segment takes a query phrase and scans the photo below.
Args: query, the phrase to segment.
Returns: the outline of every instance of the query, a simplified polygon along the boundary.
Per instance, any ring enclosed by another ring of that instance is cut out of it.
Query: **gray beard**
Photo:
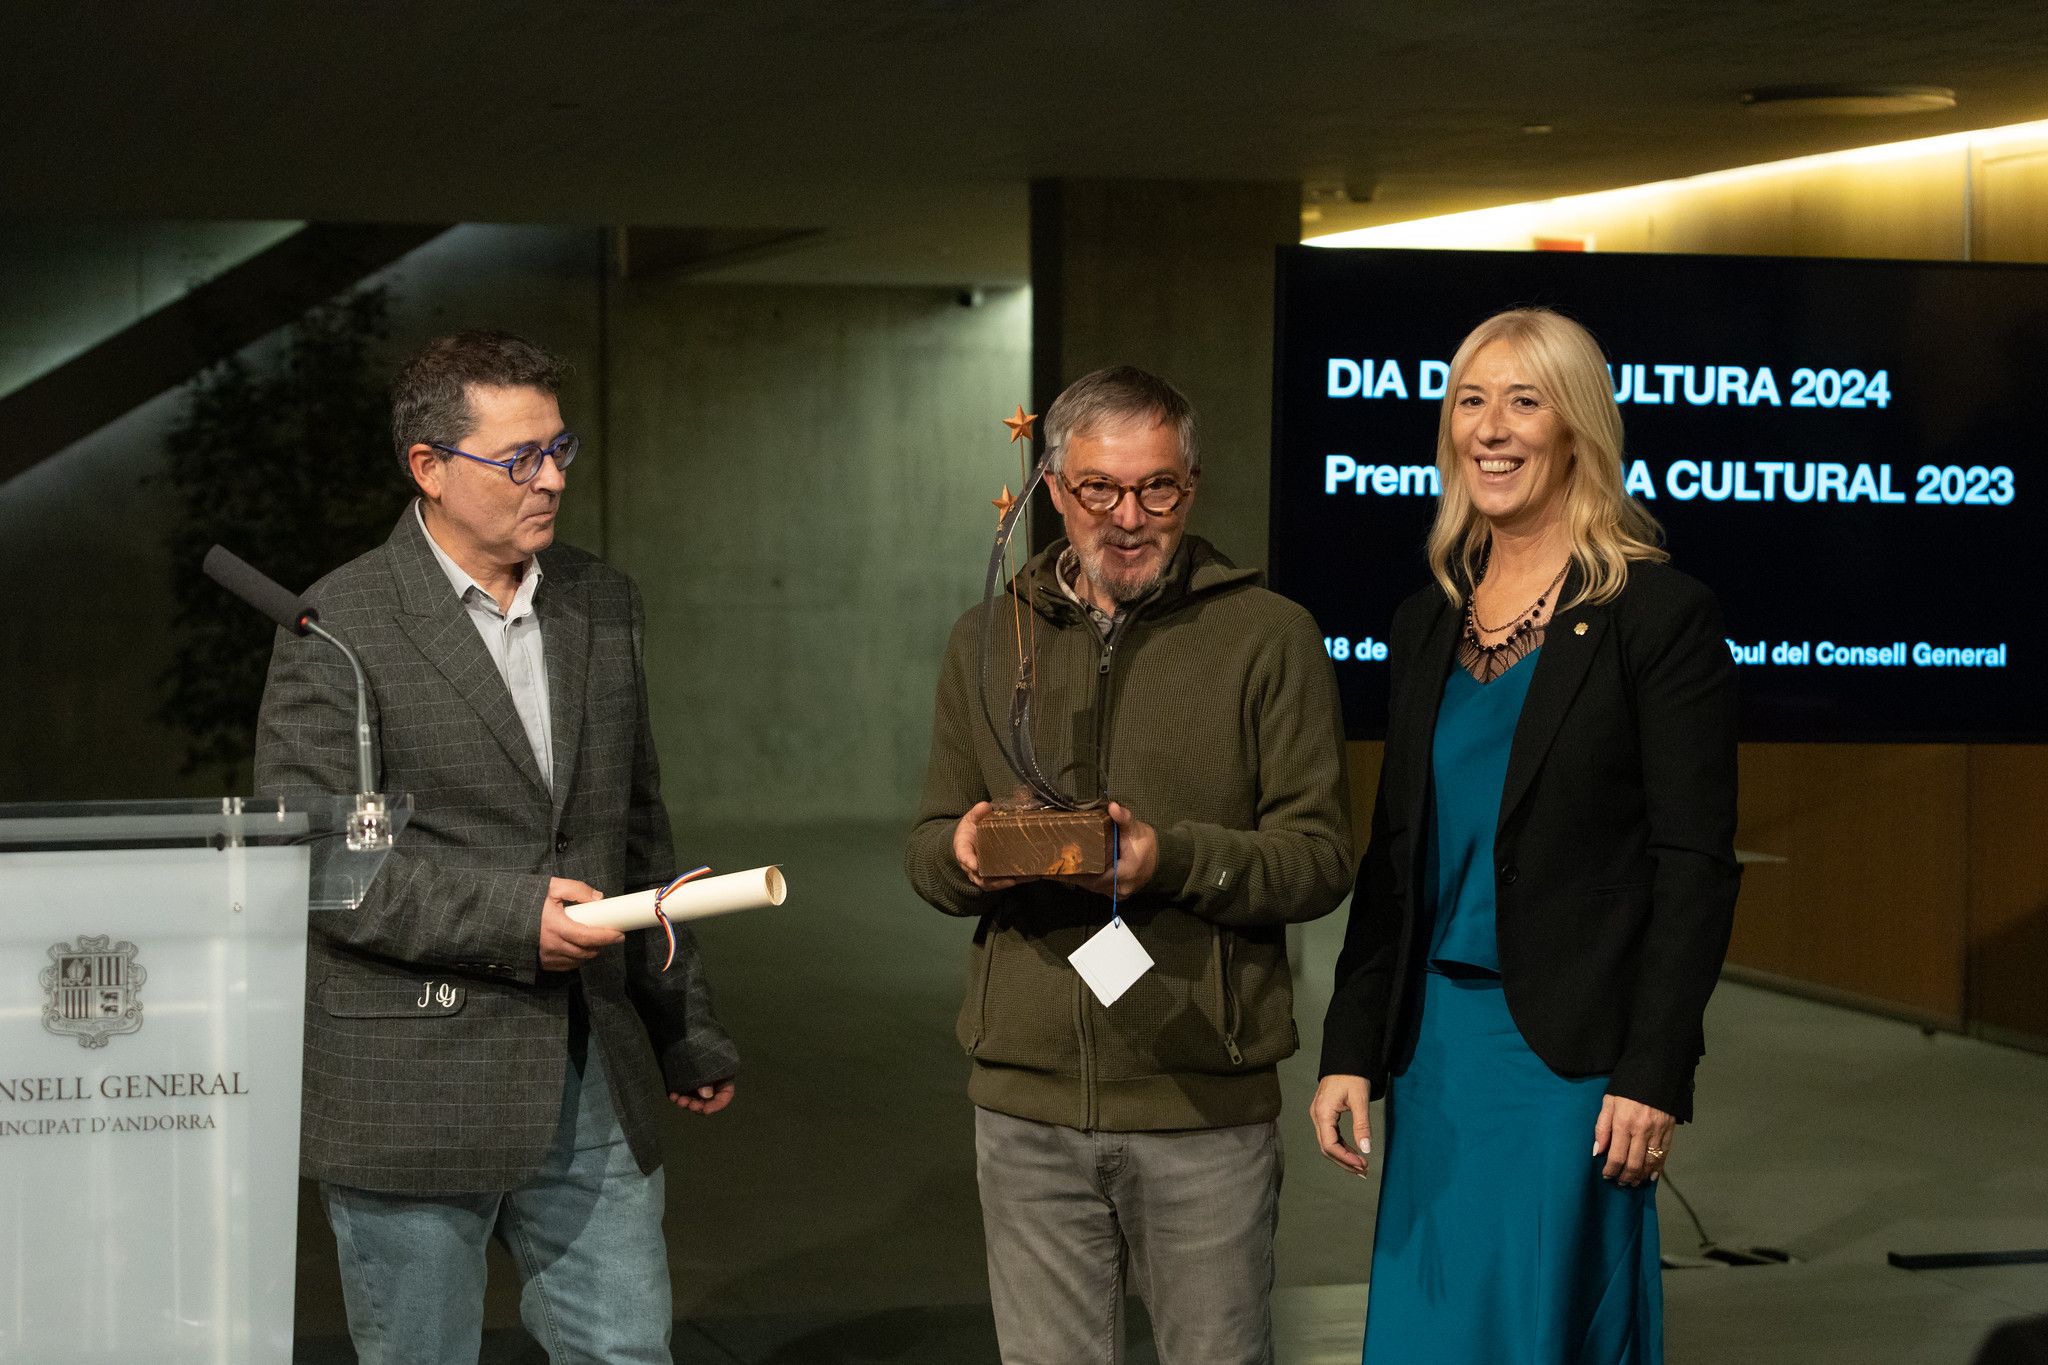
[[[1144,597],[1156,587],[1163,577],[1169,560],[1163,557],[1158,569],[1137,582],[1113,580],[1105,571],[1104,558],[1100,542],[1090,551],[1078,553],[1082,572],[1094,588],[1121,606]]]

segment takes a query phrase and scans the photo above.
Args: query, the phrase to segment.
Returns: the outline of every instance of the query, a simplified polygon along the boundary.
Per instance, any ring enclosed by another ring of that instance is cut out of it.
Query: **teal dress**
[[[1627,1189],[1602,1179],[1591,1149],[1607,1077],[1558,1077],[1527,1047],[1508,1011],[1501,982],[1495,926],[1494,843],[1512,738],[1540,653],[1538,649],[1487,685],[1454,666],[1444,686],[1432,752],[1434,802],[1426,893],[1433,922],[1415,1054],[1390,1086],[1378,1143],[1383,1165],[1363,1355],[1364,1365],[1660,1365],[1662,1361],[1662,1305],[1654,1184]]]

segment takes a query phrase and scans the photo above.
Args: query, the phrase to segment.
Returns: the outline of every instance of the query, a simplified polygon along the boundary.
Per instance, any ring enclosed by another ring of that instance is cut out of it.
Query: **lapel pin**
[[[1583,636],[1587,633],[1588,627],[1588,623],[1581,621],[1574,626],[1573,633],[1578,636]]]

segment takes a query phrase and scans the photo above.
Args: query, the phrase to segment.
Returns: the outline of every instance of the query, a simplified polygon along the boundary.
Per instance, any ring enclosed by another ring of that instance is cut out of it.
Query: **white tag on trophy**
[[[1069,955],[1069,960],[1099,1001],[1106,1007],[1111,1005],[1154,965],[1153,960],[1119,916]]]

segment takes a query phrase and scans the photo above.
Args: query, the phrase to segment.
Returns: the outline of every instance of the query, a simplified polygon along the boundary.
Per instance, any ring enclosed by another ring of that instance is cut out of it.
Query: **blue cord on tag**
[[[1111,844],[1112,860],[1112,924],[1120,925],[1118,874],[1118,868],[1120,845],[1120,828],[1113,823]]]

